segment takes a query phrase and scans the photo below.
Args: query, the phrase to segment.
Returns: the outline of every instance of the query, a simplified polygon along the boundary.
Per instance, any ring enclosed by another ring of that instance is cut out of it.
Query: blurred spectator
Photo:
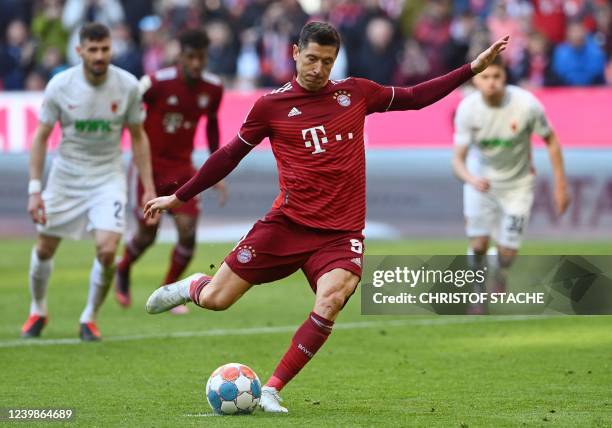
[[[600,84],[604,83],[604,77],[605,57],[603,52],[593,37],[588,35],[582,22],[573,22],[568,26],[567,33],[567,41],[558,45],[555,49],[553,56],[553,69],[555,76],[559,83],[571,86]]]
[[[140,45],[140,30],[139,26],[141,19],[154,14],[154,9],[153,7],[154,1],[148,0],[121,0],[121,2],[125,16],[125,23],[129,26],[131,34],[136,44]]]
[[[4,43],[6,41],[5,36],[4,29],[7,29],[9,25],[12,21],[19,20],[29,25],[31,21],[33,6],[33,0],[0,0],[0,43]]]
[[[44,91],[48,78],[47,74],[46,74],[45,70],[40,69],[36,68],[30,72],[27,76],[25,81],[25,85],[24,89],[28,91]]]
[[[8,26],[6,33],[6,42],[0,46],[0,74],[3,84],[4,89],[9,90],[20,90],[24,89],[26,77],[34,62],[35,45],[33,41],[30,37],[28,29],[23,21],[19,20],[14,20]]]
[[[192,28],[196,28],[201,24],[200,19],[202,13],[202,9],[199,1],[191,0],[161,0],[159,3],[159,13],[162,20],[162,27],[172,36],[176,36],[183,29]]]
[[[262,81],[263,86],[276,86],[293,78],[295,67],[292,54],[292,45],[297,41],[301,27],[306,23],[308,17],[302,9],[297,0],[285,0],[271,3],[264,15],[262,21],[261,57]]]
[[[225,84],[235,77],[236,71],[236,65],[239,51],[239,47],[235,40],[231,29],[227,23],[221,20],[216,20],[206,25],[206,31],[210,41],[208,52],[208,63],[207,70],[219,75],[223,80]]]
[[[141,44],[143,52],[142,57],[142,65],[144,74],[151,74],[163,67],[165,60],[165,40],[162,33],[159,31],[161,27],[161,18],[152,15],[142,19],[139,24]]]
[[[255,29],[249,29],[241,33],[241,50],[237,59],[237,73],[236,86],[240,89],[246,90],[255,88],[261,73],[260,62],[259,56],[257,50],[258,35]]]
[[[258,86],[278,86],[293,77],[295,66],[292,57],[292,45],[297,41],[299,30],[309,20],[327,20],[338,27],[343,43],[331,78],[339,79],[349,75],[372,78],[382,83],[416,83],[449,71],[463,64],[488,46],[491,41],[507,34],[511,35],[511,43],[504,54],[511,82],[532,86],[551,85],[598,84],[609,81],[612,46],[612,0],[0,0],[0,29],[0,77],[8,81],[7,88],[22,88],[30,72],[37,68],[33,81],[44,75],[48,77],[79,60],[74,48],[78,42],[78,30],[83,23],[95,20],[111,27],[114,53],[113,62],[137,75],[151,73],[174,62],[178,53],[177,35],[185,28],[206,27],[211,40],[208,69],[222,76],[227,87],[252,88]],[[5,28],[15,21],[25,23],[27,43],[7,44]],[[575,44],[565,40],[567,22],[582,22],[584,35],[575,37]],[[34,59],[30,51],[31,45],[36,47]]]
[[[430,0],[426,5],[421,16],[415,24],[414,35],[415,39],[419,42],[425,53],[428,59],[433,74],[441,74],[446,71],[445,62],[443,55],[444,49],[450,39],[450,3],[446,0]]]
[[[411,1],[405,1],[402,12],[400,18],[400,27],[403,34],[408,36],[413,34],[415,24],[421,15],[426,5],[427,1],[425,0],[415,0]]]
[[[554,81],[551,77],[550,49],[547,41],[545,37],[539,33],[535,32],[528,37],[527,47],[519,63],[510,67],[510,80],[523,86],[534,87],[540,87],[545,85],[549,85]]]
[[[39,0],[36,5],[35,14],[32,23],[32,35],[36,38],[38,43],[36,56],[39,63],[41,62],[43,57],[48,49],[53,48],[59,51],[63,63],[63,58],[65,58],[69,34],[64,28],[61,20],[62,12],[62,0]]]
[[[612,55],[612,5],[608,2],[599,2],[596,7],[594,12],[595,24],[596,22],[595,39],[601,47],[608,58]]]
[[[566,17],[564,9],[565,0],[532,0],[534,10],[532,20],[532,24],[535,30],[541,33],[551,42],[555,44],[563,42],[565,37],[566,21]]]
[[[39,64],[39,71],[44,72],[48,79],[52,77],[56,74],[66,69],[67,65],[64,60],[64,57],[62,53],[56,46],[51,46],[45,50],[42,58]]]
[[[476,20],[474,16],[466,12],[454,17],[449,28],[450,38],[449,42],[445,46],[443,55],[445,59],[445,63],[446,69],[450,70],[458,67],[466,63],[467,59],[467,54],[469,50],[470,40],[476,27]]]
[[[366,37],[358,54],[358,76],[366,78],[387,85],[391,84],[398,65],[397,50],[394,43],[395,33],[395,29],[393,24],[388,18],[378,17],[370,20],[366,28]]]
[[[115,25],[111,28],[112,48],[112,63],[123,69],[128,71],[137,77],[143,76],[142,53],[131,36],[131,31],[128,25],[121,23]]]
[[[496,40],[509,34],[511,40],[504,55],[506,63],[511,67],[516,67],[521,60],[527,44],[528,20],[529,9],[522,8],[522,2],[514,2],[506,0],[496,0],[493,5],[491,13],[487,20],[487,24],[492,40]]]
[[[400,62],[398,77],[396,80],[400,85],[413,85],[429,79],[432,75],[431,69],[427,57],[417,41],[409,38],[405,41],[402,58]]]
[[[67,57],[70,64],[76,64],[81,61],[74,48],[79,44],[78,35],[80,28],[84,23],[96,21],[111,27],[122,22],[125,16],[121,3],[117,0],[67,0],[64,7],[62,18],[63,26],[71,33],[67,51]]]

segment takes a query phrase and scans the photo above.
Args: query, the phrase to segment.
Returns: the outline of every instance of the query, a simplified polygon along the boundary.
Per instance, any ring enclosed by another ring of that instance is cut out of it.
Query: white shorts
[[[516,186],[501,188],[491,188],[487,193],[480,192],[470,185],[464,185],[464,214],[466,221],[466,233],[469,238],[485,236],[492,237],[501,246],[513,249],[518,249],[520,245],[528,223],[534,196],[534,181],[530,181]]]
[[[76,191],[73,183],[68,184],[63,180],[58,178],[61,174],[55,174],[52,169],[48,182],[42,195],[45,206],[46,224],[37,226],[38,233],[64,238],[81,239],[89,235],[95,230],[103,230],[124,234],[126,223],[125,219],[127,196],[127,188],[125,175],[120,171],[105,178],[101,185]]]

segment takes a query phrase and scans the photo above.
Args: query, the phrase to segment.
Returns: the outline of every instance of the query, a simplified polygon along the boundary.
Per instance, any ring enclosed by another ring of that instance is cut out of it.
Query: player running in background
[[[217,115],[223,93],[223,86],[218,78],[205,72],[207,57],[208,38],[203,30],[188,30],[179,36],[181,50],[177,66],[160,70],[151,76],[144,76],[141,80],[143,99],[147,106],[147,116],[144,126],[150,141],[155,188],[158,195],[169,195],[175,192],[197,172],[192,163],[192,157],[196,127],[201,116],[207,116],[206,132],[210,152],[214,153],[219,146],[219,127]],[[193,257],[196,239],[197,220],[199,213],[198,198],[194,198],[181,206],[170,210],[178,232],[178,241],[173,250],[168,271],[162,284],[172,283],[178,280]],[[137,210],[138,228],[135,234],[126,244],[123,257],[118,264],[115,283],[115,295],[120,305],[127,307],[131,304],[130,289],[130,267],[155,240],[159,223],[147,224],[142,216],[142,205]],[[224,205],[227,196],[225,185],[220,181],[215,187],[219,192],[219,204]],[[181,314],[188,309],[185,305],[172,310]],[[138,184],[138,201],[143,196],[143,186]]]
[[[22,329],[22,337],[38,337],[47,320],[47,288],[53,265],[53,258],[62,238],[80,239],[88,232],[94,232],[96,254],[90,274],[87,304],[80,318],[80,338],[86,341],[100,340],[101,336],[95,323],[97,313],[105,298],[113,278],[115,254],[124,230],[127,192],[120,147],[121,134],[124,126],[128,127],[131,137],[134,161],[141,175],[144,188],[143,201],[155,196],[150,160],[149,144],[142,126],[144,115],[137,79],[127,72],[111,65],[111,40],[108,28],[99,23],[90,23],[83,26],[77,51],[83,62],[54,76],[47,86],[31,150],[28,212],[37,225],[38,233],[37,241],[32,251],[29,275],[32,298],[30,315]],[[41,195],[41,179],[43,174],[47,140],[56,122],[61,123],[62,139],[52,166],[46,187]]]
[[[518,87],[506,84],[506,74],[501,58],[497,58],[489,67],[473,79],[477,90],[462,100],[458,107],[455,118],[454,153],[452,164],[455,175],[464,182],[464,212],[471,259],[476,268],[483,266],[491,238],[496,241],[498,257],[495,272],[495,292],[503,292],[508,268],[516,255],[528,222],[534,196],[535,172],[532,164],[531,149],[531,136],[534,132],[545,140],[555,180],[554,199],[558,215],[563,214],[570,203],[560,144],[545,115],[543,107],[532,93]]]
[[[304,366],[325,342],[332,330],[336,317],[356,288],[361,276],[366,203],[364,132],[365,117],[371,113],[422,108],[435,102],[485,68],[507,46],[507,38],[499,40],[475,60],[439,78],[411,87],[384,87],[366,79],[352,78],[330,82],[329,77],[340,46],[340,38],[335,28],[326,23],[310,22],[302,29],[298,43],[292,48],[298,76],[280,88],[258,99],[249,113],[237,136],[228,144],[210,157],[196,175],[173,195],[154,199],[145,205],[145,217],[180,206],[230,173],[251,150],[265,138],[269,138],[278,165],[280,192],[268,214],[258,221],[227,257],[212,279],[200,273],[158,289],[149,298],[146,307],[149,313],[162,312],[189,301],[209,310],[224,310],[238,300],[252,285],[276,281],[301,268],[316,296],[313,310],[295,334],[291,344],[262,391],[260,406],[267,412],[288,412],[280,403],[279,392]]]

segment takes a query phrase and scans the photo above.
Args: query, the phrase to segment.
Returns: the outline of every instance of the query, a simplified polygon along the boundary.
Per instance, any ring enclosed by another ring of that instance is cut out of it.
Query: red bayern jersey
[[[322,89],[316,92],[308,92],[297,83],[295,79],[282,87],[260,98],[254,105],[241,128],[239,138],[248,145],[255,145],[268,136],[278,165],[280,193],[274,202],[273,208],[278,208],[294,222],[314,228],[353,231],[361,230],[365,227],[366,204],[364,129],[365,118],[368,114],[387,111],[393,102],[394,91],[393,87],[385,87],[365,79],[350,78],[339,81],[331,81]]]
[[[168,165],[191,165],[191,158],[194,146],[194,136],[199,119],[203,115],[216,116],[223,94],[223,87],[219,78],[208,73],[203,73],[200,79],[192,85],[188,85],[178,67],[170,67],[158,71],[152,75],[143,77],[141,81],[143,93],[143,100],[147,106],[147,116],[144,126],[150,141],[153,168]]]

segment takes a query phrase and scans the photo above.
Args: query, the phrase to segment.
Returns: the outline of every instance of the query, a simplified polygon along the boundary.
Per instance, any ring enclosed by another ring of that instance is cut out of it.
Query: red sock
[[[121,271],[126,271],[130,269],[132,263],[133,263],[143,254],[147,247],[142,247],[136,243],[135,237],[126,243],[123,256],[119,263],[117,264],[117,268]]]
[[[306,321],[302,324],[293,337],[290,347],[282,358],[271,377],[265,385],[270,386],[275,388],[279,391],[303,368],[323,345],[331,333],[334,322],[326,319],[313,312],[312,311]]]
[[[189,293],[192,302],[198,306],[202,307],[199,301],[199,297],[202,290],[207,284],[209,284],[212,279],[212,277],[205,275],[196,281],[194,281],[190,284]]]
[[[165,278],[163,284],[169,284],[178,281],[181,275],[187,267],[193,256],[194,251],[193,248],[185,247],[179,244],[177,244],[174,248],[172,253],[170,266]]]

